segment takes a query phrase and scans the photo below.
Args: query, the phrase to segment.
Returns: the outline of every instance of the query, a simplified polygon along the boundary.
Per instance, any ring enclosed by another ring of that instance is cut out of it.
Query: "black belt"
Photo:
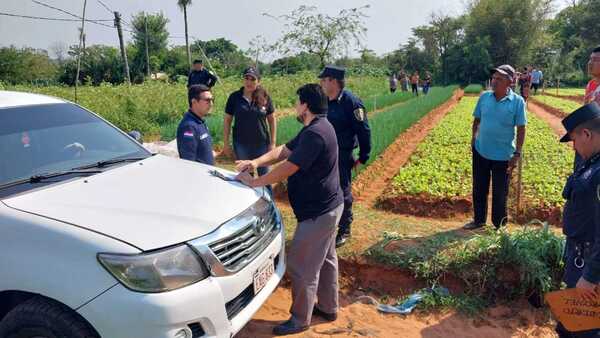
[[[573,262],[574,262],[575,267],[579,268],[580,269],[584,267],[585,265],[585,258],[587,257],[586,253],[592,248],[593,244],[592,242],[575,242],[575,249],[576,255]]]

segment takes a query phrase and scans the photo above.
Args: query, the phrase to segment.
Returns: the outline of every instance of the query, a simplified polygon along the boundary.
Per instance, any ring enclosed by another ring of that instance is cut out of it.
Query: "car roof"
[[[35,105],[48,104],[63,103],[68,102],[61,99],[45,95],[22,92],[10,91],[6,91],[0,90],[0,108],[4,108],[20,106]]]

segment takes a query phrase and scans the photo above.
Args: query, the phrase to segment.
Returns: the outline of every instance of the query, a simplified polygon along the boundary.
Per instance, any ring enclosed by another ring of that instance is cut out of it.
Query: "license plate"
[[[274,263],[272,259],[269,259],[264,265],[260,267],[256,273],[255,273],[253,278],[254,292],[255,296],[263,288],[274,273]]]

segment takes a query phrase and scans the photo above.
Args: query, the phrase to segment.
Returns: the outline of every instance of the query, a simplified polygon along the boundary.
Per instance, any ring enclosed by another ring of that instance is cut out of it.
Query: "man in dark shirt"
[[[352,206],[353,202],[352,189],[352,169],[357,167],[361,164],[366,164],[369,159],[371,148],[371,134],[366,111],[361,100],[345,88],[345,68],[333,66],[326,66],[319,76],[321,85],[328,98],[328,110],[327,117],[335,130],[339,147],[340,182],[344,196],[344,210],[340,222],[336,242],[337,247],[342,246],[351,234],[351,224],[353,220]],[[354,150],[359,147],[358,160],[354,156]]]
[[[263,186],[281,181],[288,178],[288,194],[291,205],[298,222],[288,255],[288,271],[292,284],[292,296],[291,319],[275,327],[273,333],[277,335],[286,335],[308,330],[313,313],[329,321],[337,320],[338,302],[338,269],[335,242],[336,229],[343,210],[343,195],[340,187],[338,161],[338,148],[335,130],[326,118],[327,108],[327,98],[320,86],[315,84],[306,84],[297,91],[299,99],[296,105],[297,118],[304,126],[297,136],[286,144],[278,147],[256,159],[237,162],[237,168],[242,172],[236,177],[250,187]],[[283,162],[266,175],[254,178],[246,172],[253,168]]]
[[[596,299],[600,293],[600,106],[596,103],[590,103],[576,110],[562,121],[567,133],[560,142],[573,142],[573,147],[582,159],[576,170],[568,179],[563,192],[563,196],[566,200],[563,212],[563,232],[566,238],[565,252],[563,257],[565,269],[563,280],[568,288],[576,288],[583,297],[590,299]],[[569,332],[560,322],[556,327],[560,338],[583,338],[600,337],[600,329],[588,331]]]
[[[178,127],[177,134],[177,145],[180,158],[205,164],[214,165],[214,160],[215,154],[212,148],[212,139],[204,119],[209,113],[214,102],[212,94],[207,86],[201,85],[191,85],[188,90],[188,94],[189,110],[185,113],[183,118]]]
[[[193,63],[193,69],[190,73],[188,77],[188,85],[187,83],[188,88],[193,85],[201,84],[211,88],[215,85],[217,81],[217,77],[211,72],[205,69],[203,65],[203,61],[200,59],[196,59]]]

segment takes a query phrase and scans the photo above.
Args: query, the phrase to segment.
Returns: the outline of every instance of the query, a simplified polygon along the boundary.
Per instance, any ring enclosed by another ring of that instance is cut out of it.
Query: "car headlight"
[[[104,253],[97,254],[99,261],[115,278],[128,288],[134,291],[151,293],[164,292],[180,288],[195,283],[208,277],[209,274],[204,264],[190,247],[184,244],[176,247],[149,253],[131,255]]]

